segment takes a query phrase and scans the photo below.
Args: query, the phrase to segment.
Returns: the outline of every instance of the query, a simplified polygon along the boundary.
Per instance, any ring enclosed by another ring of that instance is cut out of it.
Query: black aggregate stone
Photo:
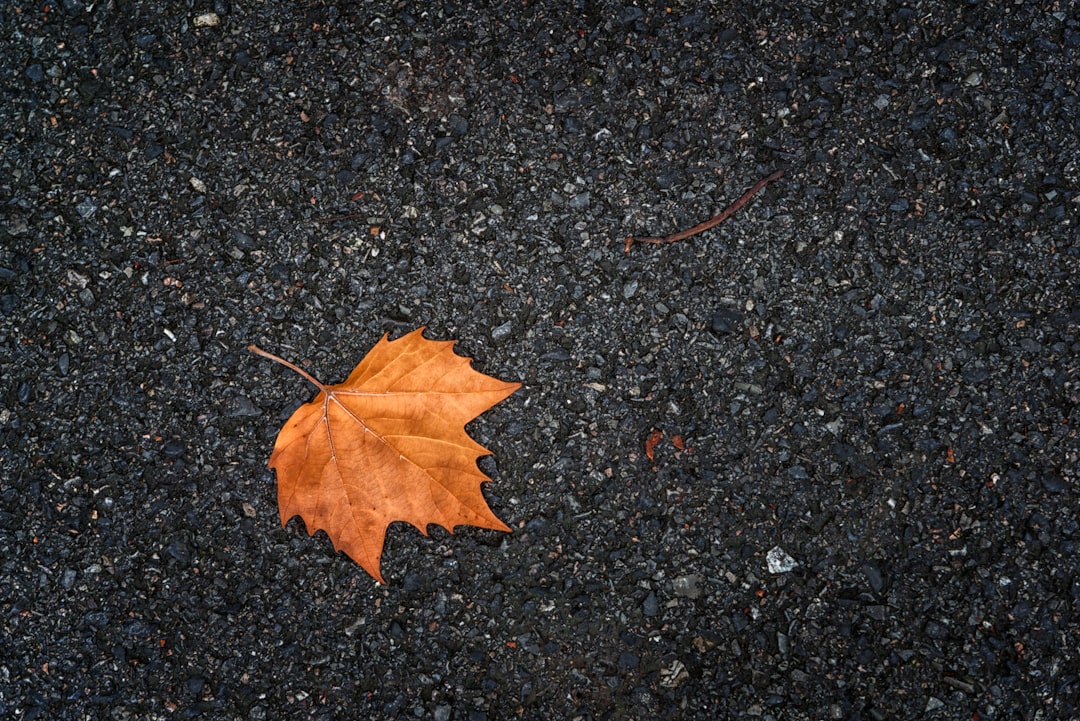
[[[639,3],[417,4],[62,1],[0,4],[2,95],[0,134],[0,719],[484,719],[950,719],[1075,718],[1080,715],[1079,444],[1080,272],[1076,61],[1080,28],[1067,3]],[[391,526],[380,586],[296,519],[281,527],[268,459],[279,426],[312,392],[301,379],[244,351],[255,342],[337,383],[384,332],[397,336],[423,324],[431,338],[453,338],[478,369],[525,386],[468,428],[495,455],[482,461],[489,503],[515,532]],[[662,235],[708,219],[776,168],[786,172],[724,225],[678,244],[622,248],[626,234]],[[770,574],[765,554],[778,546],[799,565]],[[655,428],[663,434],[649,461],[642,445]]]

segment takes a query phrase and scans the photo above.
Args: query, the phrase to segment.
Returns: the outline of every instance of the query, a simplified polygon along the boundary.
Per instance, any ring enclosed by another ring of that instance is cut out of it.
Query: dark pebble
[[[463,136],[467,134],[469,129],[469,125],[466,119],[457,115],[453,115],[450,119],[450,130],[454,135]]]
[[[871,588],[876,593],[880,593],[884,588],[884,579],[881,571],[877,564],[871,561],[867,561],[862,564],[861,569]]]
[[[186,686],[188,693],[191,697],[196,697],[200,695],[205,687],[206,683],[205,677],[199,676],[192,676],[188,678]]]
[[[733,308],[723,308],[713,313],[710,327],[712,332],[719,335],[729,334],[737,332],[741,329],[744,316],[741,312]]]
[[[579,193],[570,198],[566,206],[573,210],[583,210],[589,207],[590,203],[590,193],[587,191]]]
[[[175,537],[169,541],[164,551],[172,558],[178,562],[183,563],[188,563],[191,559],[192,552],[188,543],[181,538]]]
[[[839,460],[846,462],[853,460],[857,454],[857,449],[852,445],[845,443],[838,442],[831,445],[831,453]]]
[[[791,478],[798,480],[808,480],[809,475],[805,467],[800,465],[795,465],[788,468],[787,473]]]
[[[227,398],[225,402],[225,415],[232,417],[255,417],[262,414],[262,410],[257,407],[249,397],[240,395]]]
[[[425,579],[424,579],[423,575],[417,572],[409,572],[405,577],[402,583],[403,590],[408,591],[414,591],[421,588]]]
[[[233,230],[231,234],[232,241],[235,247],[245,251],[251,250],[255,248],[255,242],[253,237],[239,230]]]
[[[657,186],[664,190],[668,190],[676,186],[680,181],[682,176],[678,171],[673,170],[657,176]],[[717,333],[721,331],[713,331]]]
[[[43,65],[38,62],[27,67],[25,71],[26,77],[34,83],[40,83],[44,81],[45,77],[44,69]]]
[[[644,601],[642,606],[643,614],[647,617],[653,617],[659,614],[659,604],[655,592],[650,591]]]
[[[1040,481],[1047,492],[1055,494],[1063,493],[1069,490],[1069,484],[1061,476],[1047,474],[1040,476]]]
[[[889,610],[888,606],[876,604],[872,604],[864,607],[863,609],[867,616],[877,621],[886,621],[889,617]]]
[[[1028,617],[1032,609],[1032,605],[1030,601],[1026,599],[1022,599],[1013,606],[1010,612],[1012,617],[1018,620],[1022,620]]]
[[[644,11],[637,7],[633,6],[624,6],[621,11],[619,11],[617,18],[618,23],[622,25],[629,25],[644,17]]]
[[[986,381],[990,376],[989,371],[985,368],[974,366],[970,366],[963,369],[962,376],[967,383],[980,383]]]
[[[491,334],[492,340],[497,343],[501,343],[509,338],[513,329],[513,324],[510,320],[492,329]]]
[[[103,91],[104,85],[100,80],[89,79],[81,82],[77,85],[77,89],[80,96],[84,101],[92,101]]]
[[[924,626],[924,631],[929,638],[936,640],[943,640],[948,637],[949,633],[947,627],[936,621],[932,620],[928,620]]]

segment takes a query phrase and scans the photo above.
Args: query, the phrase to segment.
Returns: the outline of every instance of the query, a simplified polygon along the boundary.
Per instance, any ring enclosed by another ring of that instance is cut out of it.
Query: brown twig
[[[634,242],[662,245],[677,242],[710,229],[725,221],[742,207],[755,195],[769,183],[783,177],[784,171],[778,170],[760,180],[751,188],[721,213],[690,228],[664,236],[636,236],[630,235],[625,238],[625,253],[629,251]]]

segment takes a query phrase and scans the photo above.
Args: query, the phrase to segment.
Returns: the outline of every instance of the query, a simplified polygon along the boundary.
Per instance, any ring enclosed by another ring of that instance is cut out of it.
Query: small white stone
[[[189,183],[193,189],[197,192],[201,194],[206,193],[207,188],[204,182],[200,179],[193,176],[190,178]]]
[[[800,564],[779,546],[775,546],[767,552],[766,558],[768,571],[773,574],[785,573],[793,570]]]
[[[220,18],[218,14],[213,12],[205,13],[194,17],[192,23],[194,27],[214,27],[218,26],[220,22]]]

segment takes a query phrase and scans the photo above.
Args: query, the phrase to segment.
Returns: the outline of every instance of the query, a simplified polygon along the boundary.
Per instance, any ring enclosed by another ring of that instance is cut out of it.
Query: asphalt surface
[[[1069,2],[880,2],[856,11],[831,3],[510,3],[497,7],[298,2],[6,1],[0,7],[0,613],[0,717],[7,719],[253,719],[1080,719],[1079,304],[1078,12]],[[296,519],[281,528],[268,459],[278,428],[312,390],[300,378],[243,350],[250,342],[300,363],[324,382],[340,382],[384,332],[396,337],[423,324],[429,338],[453,338],[478,370],[525,386],[468,428],[494,455],[483,460],[490,506],[514,531],[390,528],[381,586]],[[667,234],[710,217],[774,170],[786,171],[722,226],[676,244],[622,248],[626,234]]]

